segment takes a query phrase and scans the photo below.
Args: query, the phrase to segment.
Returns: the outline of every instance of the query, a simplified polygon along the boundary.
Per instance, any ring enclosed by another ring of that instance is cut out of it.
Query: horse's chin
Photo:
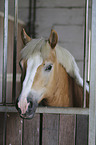
[[[35,113],[34,114],[28,115],[23,114],[19,116],[23,119],[32,119],[34,117]]]

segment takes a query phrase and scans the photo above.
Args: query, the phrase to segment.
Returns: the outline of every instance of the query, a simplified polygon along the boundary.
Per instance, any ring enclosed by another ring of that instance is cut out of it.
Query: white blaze
[[[18,106],[21,110],[23,115],[25,113],[28,107],[29,103],[27,102],[27,98],[29,93],[32,92],[34,93],[36,91],[31,89],[33,88],[31,88],[34,81],[34,78],[38,68],[43,62],[43,60],[41,56],[40,52],[37,52],[32,55],[31,56],[27,61],[27,67],[25,79],[23,83],[22,91],[20,95],[20,100],[18,104]]]
[[[23,83],[23,88],[22,89],[21,96],[25,96],[26,97],[31,90],[32,85],[34,80],[35,75],[38,67],[42,64],[43,60],[41,56],[40,57],[40,52],[38,52],[36,53],[29,58],[27,62],[27,69],[25,79]]]

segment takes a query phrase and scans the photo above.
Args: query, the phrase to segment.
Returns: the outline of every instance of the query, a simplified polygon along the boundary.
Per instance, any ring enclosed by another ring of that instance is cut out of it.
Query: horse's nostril
[[[29,104],[28,108],[32,108],[33,106],[32,96],[31,98],[30,94],[27,98],[27,103],[29,103]]]
[[[32,108],[33,104],[32,100],[31,102],[30,100],[28,108]]]

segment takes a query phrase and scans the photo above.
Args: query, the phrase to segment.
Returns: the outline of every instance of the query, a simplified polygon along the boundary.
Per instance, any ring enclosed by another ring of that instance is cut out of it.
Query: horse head
[[[83,106],[83,80],[80,75],[78,67],[73,56],[65,49],[61,47],[57,44],[58,40],[58,36],[56,31],[52,30],[48,40],[45,40],[45,39],[41,37],[40,39],[31,39],[26,33],[23,28],[22,35],[22,39],[25,45],[25,46],[21,51],[21,59],[22,79],[23,83],[22,86],[22,90],[20,95],[17,99],[16,103],[16,107],[19,112],[21,117],[25,118],[29,118],[29,119],[33,117],[37,108],[39,104],[43,102],[44,105],[60,107],[79,107]],[[86,83],[86,89],[88,93],[88,86]],[[87,100],[87,105],[88,103],[88,98]]]
[[[56,54],[55,49],[58,39],[57,33],[53,30],[52,30],[49,38],[47,41],[43,38],[37,39],[32,39],[26,34],[24,28],[21,34],[23,42],[25,45],[25,46],[21,52],[22,57],[21,62],[21,67],[23,72],[22,81],[23,79],[22,90],[20,95],[17,99],[16,103],[16,107],[19,112],[21,117],[26,118],[32,118],[38,105],[44,98],[46,101],[46,97],[50,96],[47,91],[49,87],[50,91],[54,88],[49,86],[52,86],[53,78],[55,81],[54,75],[56,67],[56,62],[57,64],[56,58]]]

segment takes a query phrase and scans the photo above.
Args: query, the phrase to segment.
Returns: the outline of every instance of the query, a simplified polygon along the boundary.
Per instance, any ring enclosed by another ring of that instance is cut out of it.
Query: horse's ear
[[[24,29],[24,27],[21,32],[21,37],[24,44],[25,45],[32,40],[26,33]]]
[[[50,36],[48,40],[50,45],[52,49],[54,49],[58,41],[58,36],[56,31],[55,30],[51,30],[51,32]]]

